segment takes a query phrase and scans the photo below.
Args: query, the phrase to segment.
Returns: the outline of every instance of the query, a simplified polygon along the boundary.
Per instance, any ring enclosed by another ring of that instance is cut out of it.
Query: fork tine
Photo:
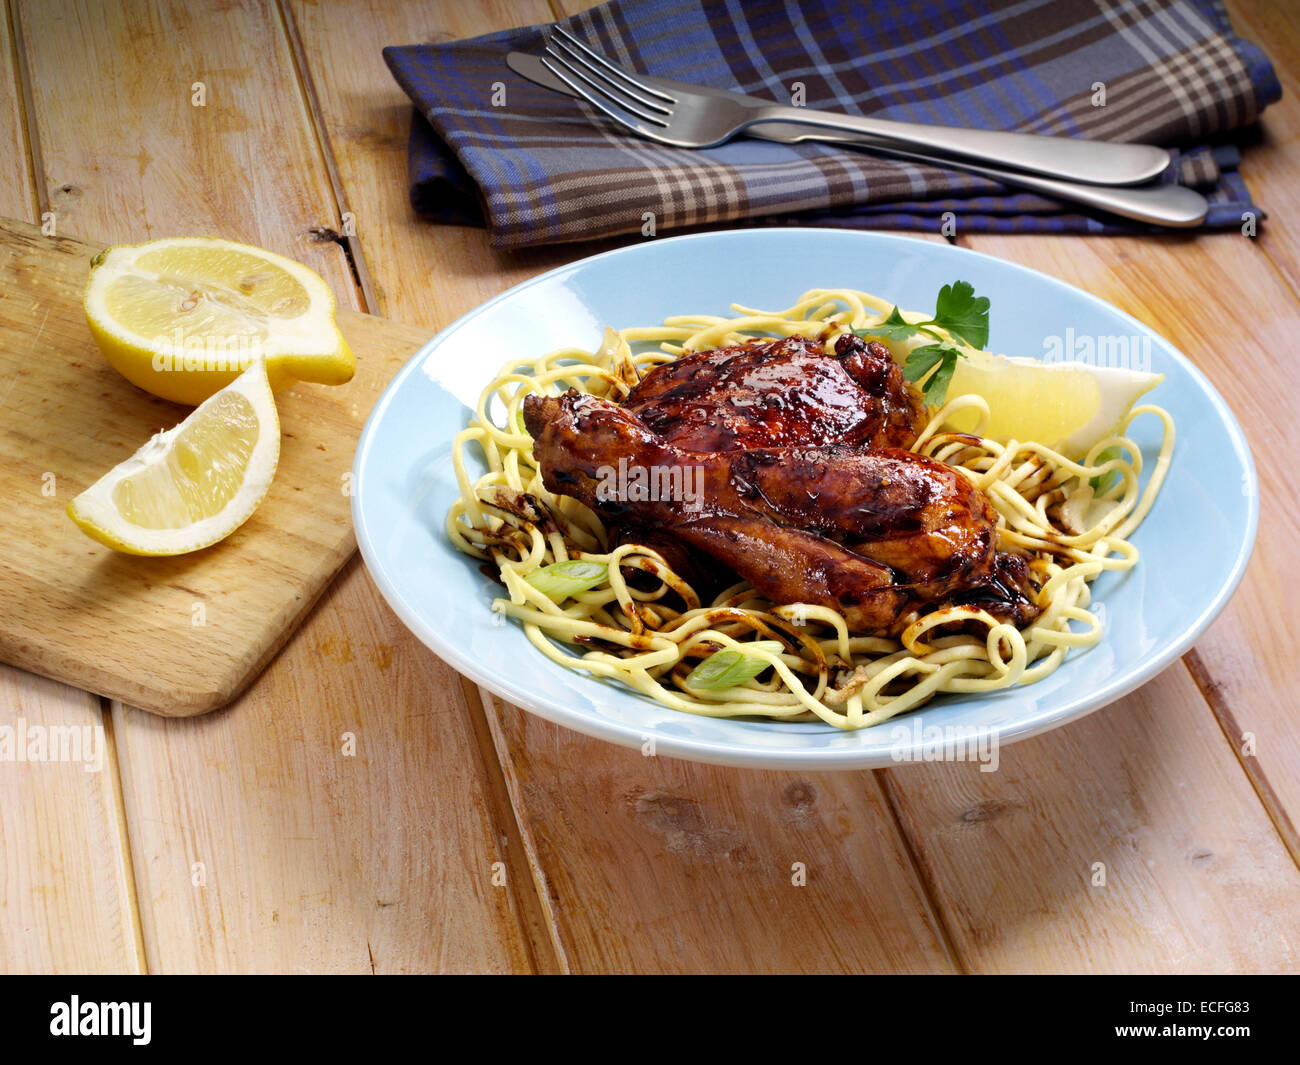
[[[581,40],[558,24],[554,24],[551,28],[553,34],[558,37],[573,50],[579,51],[593,64],[602,69],[609,76],[623,83],[626,87],[627,94],[647,106],[655,106],[653,101],[643,97],[652,97],[669,104],[677,104],[676,98],[641,82],[588,46]]]
[[[621,114],[608,104],[604,100],[595,90],[577,82],[566,74],[565,70],[571,70],[544,55],[539,58],[544,67],[570,88],[578,96],[624,127],[640,130],[625,114]],[[666,128],[666,123],[656,122],[662,127]],[[577,77],[582,77],[575,71],[571,71]]]
[[[638,105],[643,101],[632,102],[636,97],[618,85],[578,54],[558,40],[547,41],[546,53],[567,68],[572,75],[582,78],[595,90],[601,92],[606,99],[644,120],[664,125],[664,119],[672,117],[672,111],[652,102],[647,105],[659,114],[655,114]]]
[[[575,65],[574,61],[560,54],[549,46],[546,54],[539,57],[544,66],[579,96],[624,126],[639,128],[626,116],[630,114],[662,128],[667,128],[669,124],[660,117],[643,110],[613,95],[609,89],[599,84]],[[628,113],[623,114],[613,108],[610,102]]]
[[[571,63],[577,63],[611,90],[665,116],[672,117],[672,109],[641,93],[626,87],[607,73],[608,69],[617,69],[602,60],[598,65],[587,59],[585,53],[590,53],[590,49],[576,49],[561,38],[553,37],[547,41],[547,49],[553,55],[557,55],[557,48],[562,49]]]

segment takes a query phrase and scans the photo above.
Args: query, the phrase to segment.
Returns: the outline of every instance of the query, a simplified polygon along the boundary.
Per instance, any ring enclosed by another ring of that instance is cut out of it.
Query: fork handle
[[[1009,167],[1062,180],[1108,186],[1138,185],[1160,175],[1170,163],[1170,154],[1158,146],[915,124],[855,116],[782,105],[765,105],[755,108],[742,127],[773,121],[866,135],[899,147],[954,157],[1004,168]]]

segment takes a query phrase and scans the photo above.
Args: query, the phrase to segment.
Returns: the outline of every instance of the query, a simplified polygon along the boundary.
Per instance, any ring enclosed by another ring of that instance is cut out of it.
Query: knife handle
[[[1156,146],[907,123],[831,113],[808,108],[760,104],[742,125],[776,121],[863,135],[902,149],[935,153],[1002,168],[1010,168],[1066,181],[1109,186],[1137,185],[1155,178],[1169,166],[1169,151]]]
[[[1176,184],[1154,184],[1141,187],[1110,187],[1063,181],[1031,174],[997,169],[961,160],[922,155],[902,150],[866,137],[828,135],[823,137],[806,138],[875,152],[882,155],[928,165],[951,168],[977,174],[1002,183],[1040,193],[1048,197],[1079,203],[1135,220],[1176,228],[1196,227],[1203,222],[1208,212],[1208,200],[1195,190]]]

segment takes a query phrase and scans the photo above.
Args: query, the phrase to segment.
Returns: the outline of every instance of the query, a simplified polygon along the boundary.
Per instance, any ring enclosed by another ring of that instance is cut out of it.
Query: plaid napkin
[[[1258,47],[1234,35],[1220,0],[880,0],[868,6],[825,0],[616,0],[562,21],[562,25],[622,66],[651,74],[790,102],[800,83],[808,106],[914,122],[1157,143],[1179,149],[1164,179],[1198,187],[1211,201],[1208,227],[1241,227],[1244,212],[1258,212],[1238,172],[1239,151],[1223,134],[1250,124],[1282,91],[1272,65]],[[818,144],[783,145],[742,137],[710,150],[667,148],[626,132],[585,103],[534,85],[505,66],[507,51],[542,52],[542,26],[444,44],[389,47],[383,51],[392,73],[417,106],[410,141],[411,200],[417,210],[440,222],[487,225],[497,247],[520,247],[642,231],[650,212],[656,232],[734,222],[937,230],[948,211],[962,231],[1135,232],[1151,227],[1070,207],[966,174]]]

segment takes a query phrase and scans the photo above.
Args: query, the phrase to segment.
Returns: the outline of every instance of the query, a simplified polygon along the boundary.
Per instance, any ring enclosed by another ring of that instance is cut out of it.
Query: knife
[[[1030,190],[1051,198],[1076,202],[1131,219],[1174,228],[1196,227],[1203,222],[1209,209],[1206,198],[1194,190],[1178,184],[1156,183],[1135,187],[1096,186],[1007,171],[945,157],[921,154],[889,147],[866,135],[828,132],[790,123],[773,122],[756,124],[745,131],[749,136],[780,143],[811,141],[835,144],[892,158],[974,173],[1006,185]],[[505,59],[511,70],[533,83],[574,98],[578,95],[548,70],[537,56],[511,51]],[[638,79],[666,92],[685,88],[698,93],[727,97],[741,94],[639,74]]]

